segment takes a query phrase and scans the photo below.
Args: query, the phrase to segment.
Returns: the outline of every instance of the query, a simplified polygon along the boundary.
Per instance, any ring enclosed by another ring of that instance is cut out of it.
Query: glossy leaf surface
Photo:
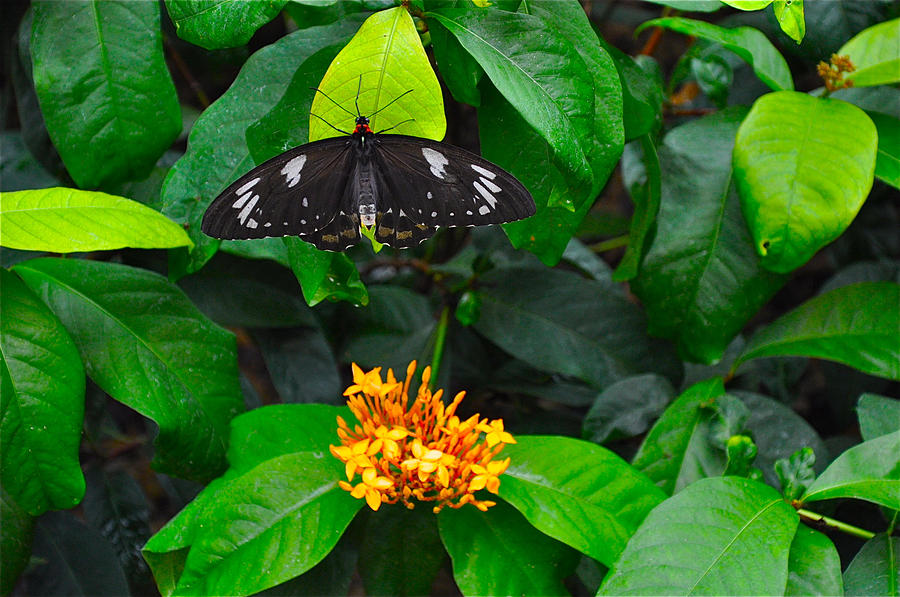
[[[246,44],[257,29],[277,16],[287,0],[269,0],[248,2],[239,0],[166,0],[165,4],[178,36],[185,40],[209,50],[228,48]]]
[[[158,3],[109,0],[74,0],[65,2],[35,2],[31,44],[34,84],[48,132],[70,175],[81,188],[90,188],[124,180],[144,178],[181,130],[181,115],[174,85],[164,60]]]
[[[868,393],[860,396],[856,409],[858,414],[861,435],[864,440],[871,440],[892,433],[900,428],[900,401],[884,396]]]
[[[833,542],[825,535],[802,524],[797,527],[796,533],[790,547],[790,555],[788,563],[788,581],[784,592],[784,596],[843,595],[840,558]]]
[[[878,150],[875,168],[875,177],[900,190],[900,119],[876,112],[866,112],[876,126],[878,138]]]
[[[701,480],[664,502],[650,513],[604,581],[598,595],[783,595],[788,577],[788,554],[798,523],[797,514],[771,487],[736,476]]]
[[[848,596],[877,596],[895,597],[900,595],[900,569],[897,565],[900,560],[900,540],[896,537],[883,534],[879,534],[865,543],[847,567],[843,574],[844,594]]]
[[[180,290],[158,274],[118,264],[70,259],[34,259],[18,265],[15,270],[61,319],[78,347],[88,375],[108,394],[157,422],[160,428],[154,464],[159,470],[194,479],[209,479],[223,470],[228,421],[244,407],[238,383],[234,337],[199,313]]]
[[[895,18],[875,25],[864,30],[848,41],[837,51],[837,55],[847,55],[856,68],[854,72],[847,74],[846,79],[853,81],[854,87],[858,87],[891,84],[900,81],[900,47],[897,43],[897,32],[900,27],[900,19]]]
[[[3,194],[0,204],[0,224],[3,228],[2,246],[19,249],[63,253],[123,248],[166,248],[191,245],[191,241],[182,228],[156,211],[132,200],[104,193],[57,187],[43,190],[29,190]]]
[[[15,274],[0,268],[0,284],[2,291],[0,302],[0,438],[3,446],[0,473],[5,499],[11,500],[33,517],[51,509],[69,509],[80,502],[86,488],[78,457],[84,409],[85,373],[76,346],[58,318]]]
[[[787,273],[807,262],[818,250],[838,237],[855,217],[872,187],[877,151],[877,132],[870,118],[860,109],[840,100],[815,98],[799,92],[779,92],[765,95],[756,101],[740,128],[735,142],[734,159],[735,178],[741,198],[743,212],[764,266],[772,271]]]

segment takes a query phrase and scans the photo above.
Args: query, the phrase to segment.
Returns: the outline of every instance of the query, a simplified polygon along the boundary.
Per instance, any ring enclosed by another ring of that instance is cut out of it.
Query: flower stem
[[[865,539],[870,539],[874,537],[875,533],[853,526],[843,522],[805,509],[800,508],[796,511],[803,519],[830,527],[834,529],[839,530],[848,534]]]
[[[440,370],[440,365],[444,349],[449,319],[449,307],[445,306],[442,311],[436,332],[435,343],[431,365],[431,377],[429,385],[431,390],[434,390],[438,381],[438,377]]]

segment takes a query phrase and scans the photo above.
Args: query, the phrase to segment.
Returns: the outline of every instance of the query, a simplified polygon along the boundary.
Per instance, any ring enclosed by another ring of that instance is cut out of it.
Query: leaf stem
[[[841,531],[850,535],[869,540],[874,537],[875,533],[856,527],[835,519],[807,510],[799,507],[796,512],[804,519],[811,522],[826,526],[833,529]]]
[[[440,370],[440,366],[444,349],[449,319],[449,306],[445,306],[442,311],[436,332],[436,336],[431,365],[431,376],[429,385],[431,390],[434,391]]]
[[[629,234],[618,236],[589,246],[589,248],[596,253],[600,253],[627,245],[629,240]]]

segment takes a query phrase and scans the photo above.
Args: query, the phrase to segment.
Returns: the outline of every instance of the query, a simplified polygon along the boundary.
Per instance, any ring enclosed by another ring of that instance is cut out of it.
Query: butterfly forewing
[[[226,239],[248,239],[294,235],[306,236],[315,235],[341,218],[342,200],[348,196],[353,170],[352,137],[340,137],[322,140],[292,149],[263,163],[235,181],[215,199],[205,213],[202,223],[202,231],[211,236]],[[346,246],[336,241],[333,245],[338,251]],[[325,232],[317,237],[329,236]],[[332,251],[332,243],[326,243]]]

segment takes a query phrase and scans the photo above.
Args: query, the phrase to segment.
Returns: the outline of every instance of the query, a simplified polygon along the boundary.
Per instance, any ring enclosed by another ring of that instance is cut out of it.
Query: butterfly
[[[323,250],[342,251],[359,242],[361,225],[372,231],[377,242],[397,248],[413,247],[434,235],[439,227],[472,226],[503,223],[523,219],[535,213],[534,199],[524,185],[502,168],[464,149],[440,142],[412,136],[371,131],[369,117],[360,115],[357,101],[357,114],[340,107],[356,119],[352,133],[333,127],[345,136],[324,139],[299,146],[268,160],[237,179],[210,204],[203,217],[201,229],[206,235],[223,239],[250,239],[295,235]]]

